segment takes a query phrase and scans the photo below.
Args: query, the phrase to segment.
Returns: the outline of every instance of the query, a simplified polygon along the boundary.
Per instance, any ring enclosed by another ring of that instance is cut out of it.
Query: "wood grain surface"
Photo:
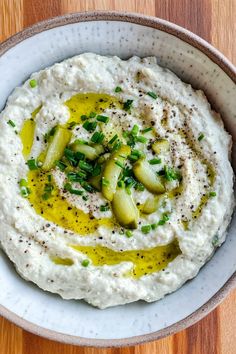
[[[0,42],[23,28],[43,19],[71,12],[90,10],[114,10],[138,12],[167,19],[191,30],[211,43],[222,52],[235,64],[236,60],[236,47],[235,43],[236,27],[236,0],[86,0],[0,0]],[[61,344],[38,337],[27,332],[10,323],[6,319],[0,318],[0,354],[236,354],[236,289],[217,309],[195,325],[174,335],[152,343],[128,348],[106,349],[84,348]]]

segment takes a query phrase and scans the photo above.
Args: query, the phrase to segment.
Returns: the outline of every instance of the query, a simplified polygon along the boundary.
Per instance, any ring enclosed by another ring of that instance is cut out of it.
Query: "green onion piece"
[[[90,164],[82,160],[80,160],[79,163],[79,167],[83,170],[87,172],[92,172],[93,168],[94,167]]]
[[[89,265],[90,261],[88,259],[84,259],[81,263],[81,264],[83,267],[87,267]]]
[[[14,122],[12,120],[8,120],[7,124],[13,127],[15,127],[16,126]]]
[[[129,238],[133,236],[133,232],[130,230],[126,230],[125,233],[125,235]]]
[[[122,144],[119,140],[117,143],[116,142],[112,148],[111,152],[115,152],[116,151],[121,147]]]
[[[38,168],[38,167],[37,163],[35,159],[31,159],[27,161],[27,164],[30,170],[37,170]]]
[[[109,119],[109,117],[101,115],[99,115],[96,117],[97,121],[105,123],[105,124],[108,123]]]
[[[108,144],[113,144],[118,137],[117,133],[116,135],[114,135],[110,141],[109,140]]]
[[[97,143],[101,143],[104,139],[105,135],[103,133],[99,132],[96,132],[92,135],[91,140],[92,142]]]
[[[128,156],[129,160],[133,161],[137,161],[139,158],[139,156],[132,154],[130,156],[129,154],[129,158]]]
[[[147,144],[148,139],[143,136],[137,136],[136,139],[137,142],[140,142],[145,144],[146,142]]]
[[[27,181],[25,179],[21,179],[19,182],[20,187],[27,187]]]
[[[122,163],[118,160],[117,161],[116,159],[115,164],[123,169],[125,168],[124,164]]]
[[[51,197],[51,193],[47,192],[45,192],[44,194],[43,192],[42,198],[43,200],[47,200]]]
[[[86,195],[85,195],[81,197],[83,198],[82,199],[86,201],[88,200],[88,196]]]
[[[30,192],[31,192],[29,188],[25,186],[22,186],[20,189],[21,196],[25,198],[29,196]]]
[[[48,175],[47,178],[48,178],[48,182],[51,182],[52,180],[52,175]]]
[[[46,183],[44,189],[45,192],[51,192],[54,188],[52,184],[50,183]]]
[[[203,140],[205,136],[203,135],[205,134],[201,133],[198,138],[198,142],[199,141]]]
[[[148,95],[154,99],[157,99],[157,95],[153,92],[149,91],[151,92],[147,92],[147,96]]]
[[[117,86],[114,91],[117,93],[122,91],[122,88],[118,86]]]
[[[83,191],[81,190],[73,189],[73,187],[70,191],[71,194],[78,195],[82,195],[83,193]]]
[[[140,183],[136,183],[135,188],[135,190],[140,191],[144,191],[145,189],[145,187]]]
[[[216,192],[213,191],[209,193],[210,198],[211,197],[215,197],[216,196]]]
[[[164,176],[167,181],[178,180],[180,181],[182,178],[182,177],[179,171],[177,171],[172,168],[165,166],[164,167]],[[162,171],[158,171],[160,172],[158,174],[162,173]]]
[[[125,181],[126,187],[130,188],[136,184],[136,182],[132,177],[128,177]]]
[[[166,214],[165,213],[160,221],[159,219],[158,225],[163,225],[169,220],[169,216]]]
[[[155,230],[157,228],[158,224],[156,223],[152,224],[151,225],[152,230]]]
[[[67,165],[63,162],[59,160],[57,160],[56,162],[55,160],[55,165],[62,171],[64,171],[67,167]]]
[[[85,121],[85,124],[84,122],[83,126],[87,131],[91,132],[95,130],[97,126],[97,122],[93,122]]]
[[[148,161],[150,165],[151,164],[152,165],[159,164],[163,161],[162,160],[157,158],[154,158]]]
[[[95,177],[100,175],[101,173],[101,165],[97,164],[93,169],[91,173],[93,177],[94,176]]]
[[[29,82],[29,83],[31,87],[31,88],[35,88],[37,85],[37,81],[35,79],[31,79]]]
[[[78,162],[74,152],[70,149],[69,148],[65,148],[64,153],[65,156],[72,166],[76,167],[78,164]],[[82,155],[80,154],[81,156],[80,157],[82,158]],[[79,157],[78,154],[77,157]]]
[[[119,188],[124,188],[125,186],[125,184],[123,180],[119,180],[117,184]]]
[[[100,207],[100,211],[103,212],[105,212],[109,210],[110,209],[109,205],[101,205]]]
[[[95,112],[91,112],[89,115],[89,118],[95,118],[97,114]]]
[[[142,233],[147,234],[152,230],[150,229],[152,229],[150,224],[146,225],[145,225],[141,227],[141,229]]]
[[[133,103],[133,100],[127,100],[127,101],[123,103],[123,109],[126,111],[130,111],[131,108]]]
[[[143,129],[141,132],[144,134],[148,132],[153,130],[153,128],[151,127],[150,127]]]
[[[81,181],[80,183],[81,185],[87,192],[92,193],[95,191],[93,187],[87,182],[85,181]]]
[[[88,119],[87,115],[81,115],[80,119],[81,117],[81,121],[84,121]]]
[[[81,180],[87,178],[87,176],[86,172],[82,171],[77,171],[79,172],[69,172],[67,173],[67,177],[70,182],[81,182]]]
[[[139,128],[138,125],[135,124],[132,129],[131,132],[130,132],[132,136],[137,136],[138,132],[139,132]]]

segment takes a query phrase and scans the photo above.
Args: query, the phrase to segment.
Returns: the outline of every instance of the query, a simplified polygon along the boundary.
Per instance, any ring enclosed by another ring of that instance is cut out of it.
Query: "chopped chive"
[[[147,234],[152,230],[150,229],[152,229],[150,224],[146,225],[143,225],[141,228],[142,233]]]
[[[129,132],[128,131],[124,131],[122,134],[123,137],[126,138],[129,136]]]
[[[7,124],[13,127],[15,127],[16,126],[14,122],[12,120],[8,120]]]
[[[82,160],[80,160],[79,163],[79,167],[83,170],[87,172],[92,172],[93,168],[94,167],[90,164]]]
[[[133,232],[130,230],[126,230],[125,233],[125,235],[129,238],[133,236]]]
[[[117,184],[119,188],[124,188],[125,186],[125,184],[123,180],[119,180]]]
[[[44,194],[43,192],[42,198],[43,200],[47,200],[51,197],[51,193],[45,192]]]
[[[160,221],[159,219],[158,225],[163,225],[169,220],[169,216],[166,214],[165,213]]]
[[[85,181],[81,181],[80,183],[83,188],[88,192],[90,193],[94,192],[94,188],[87,182]]]
[[[70,182],[81,182],[81,179],[83,179],[87,178],[87,176],[86,172],[82,171],[77,171],[79,172],[69,172],[67,173],[67,177]]]
[[[141,131],[143,134],[144,134],[148,132],[153,130],[153,128],[151,127],[147,128],[146,128]]]
[[[80,119],[81,117],[81,121],[84,121],[88,119],[87,115],[81,115]]]
[[[211,197],[215,197],[216,196],[216,192],[213,191],[209,193],[210,198]]]
[[[85,202],[86,201],[88,200],[88,196],[87,195],[83,195],[82,198]]]
[[[35,88],[37,85],[37,81],[35,79],[31,79],[29,82],[29,83],[31,87],[31,88]]]
[[[83,191],[81,190],[79,190],[72,188],[70,191],[71,194],[78,195],[82,195],[83,193]]]
[[[90,261],[88,259],[84,259],[81,263],[81,264],[83,267],[87,267],[89,265]]]
[[[123,109],[126,111],[130,111],[131,108],[133,103],[133,100],[127,100],[127,101],[123,103]]]
[[[30,170],[37,170],[38,168],[38,167],[37,163],[35,159],[31,159],[27,161],[27,164]]]
[[[178,180],[180,181],[182,178],[182,177],[179,171],[175,170],[172,168],[165,166],[164,165],[164,169],[163,171],[159,171],[158,174],[161,175],[163,174],[165,177],[165,178],[167,181]],[[163,172],[164,171],[164,174]]]
[[[73,188],[72,187],[71,183],[66,183],[64,186],[64,190],[69,191]]]
[[[99,176],[101,173],[101,165],[97,164],[96,165],[93,169],[91,173],[93,177],[94,176],[95,178],[95,176]]]
[[[144,191],[145,189],[145,187],[140,183],[136,183],[135,188],[135,190],[140,191]]]
[[[109,140],[108,144],[113,144],[118,137],[117,133],[116,135],[114,135],[110,141]]]
[[[147,92],[147,96],[148,95],[154,99],[157,99],[157,97],[156,93],[149,91],[151,92]]]
[[[140,158],[136,155],[133,154],[129,155],[128,159],[129,157],[129,160],[134,161],[136,161]]]
[[[85,124],[84,122],[83,126],[87,131],[91,132],[95,130],[97,126],[97,122],[93,122],[85,121]]]
[[[96,132],[92,135],[91,140],[92,142],[97,143],[101,143],[103,140],[105,136],[103,133],[99,132]]]
[[[20,191],[21,196],[25,198],[29,196],[30,192],[31,192],[29,188],[25,186],[21,186]]]
[[[75,167],[78,165],[78,161],[77,161],[76,156],[77,155],[75,154],[79,155],[78,154],[77,152],[76,154],[72,151],[71,149],[67,148],[65,148],[64,153],[65,156],[72,166]],[[80,154],[82,153],[78,153]],[[77,156],[78,157],[80,156],[78,156]]]
[[[99,115],[96,117],[97,121],[105,123],[105,124],[108,123],[109,119],[109,117],[101,115]]]
[[[102,185],[104,186],[108,186],[110,183],[106,178],[102,177]]]
[[[163,161],[162,160],[157,158],[154,158],[148,161],[150,165],[151,164],[152,165],[159,164]]]
[[[125,168],[124,164],[122,163],[118,160],[117,161],[116,159],[115,164],[123,169]]]
[[[20,187],[27,187],[27,181],[25,179],[21,179],[19,182]]]
[[[117,86],[114,91],[117,93],[122,91],[122,88],[118,86]]]
[[[48,175],[47,178],[48,178],[48,182],[51,182],[52,180],[52,175]]]
[[[141,136],[138,136],[136,137],[136,141],[138,142],[145,143],[143,144],[147,143],[148,139],[143,136],[139,135]]]
[[[88,142],[86,140],[82,139],[76,139],[74,142],[75,144],[88,145]]]
[[[97,114],[95,112],[91,112],[89,115],[89,118],[95,118]]]
[[[204,135],[202,132],[198,137],[198,141],[199,141],[203,140],[205,136]]]
[[[131,188],[132,186],[136,184],[136,182],[132,177],[128,177],[125,181],[126,187]]]
[[[127,187],[126,190],[127,194],[130,195],[131,195],[131,191],[130,187]]]
[[[47,192],[51,192],[54,188],[52,184],[50,183],[46,183],[44,187],[44,191]]]
[[[62,171],[64,171],[67,167],[67,165],[63,162],[59,160],[57,160],[56,162],[55,160],[55,165]]]
[[[132,129],[130,133],[132,136],[137,136],[137,135],[139,131],[139,129],[138,125],[135,124]]]
[[[152,230],[155,230],[157,228],[158,224],[156,223],[152,224],[151,225]]]
[[[110,209],[109,205],[101,205],[100,207],[100,211],[103,212],[105,212],[109,210]]]
[[[78,151],[74,153],[74,156],[76,160],[84,160],[85,158],[85,154]]]
[[[121,147],[122,143],[119,141],[117,142],[116,142],[112,148],[111,152],[112,150],[112,152],[116,151]]]

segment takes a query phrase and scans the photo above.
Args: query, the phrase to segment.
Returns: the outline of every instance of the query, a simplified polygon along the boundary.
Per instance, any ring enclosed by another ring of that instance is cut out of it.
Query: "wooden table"
[[[189,29],[202,37],[219,49],[235,64],[236,60],[236,49],[235,40],[236,28],[235,24],[236,8],[236,0],[131,0],[23,0],[0,0],[0,42],[16,32],[36,22],[50,17],[72,12],[90,10],[118,10],[138,12],[167,19]],[[0,354],[111,354],[236,354],[236,289],[218,308],[202,320],[188,329],[169,337],[152,343],[134,347],[118,349],[100,349],[75,347],[54,342],[33,335],[15,326],[4,319],[0,319]]]

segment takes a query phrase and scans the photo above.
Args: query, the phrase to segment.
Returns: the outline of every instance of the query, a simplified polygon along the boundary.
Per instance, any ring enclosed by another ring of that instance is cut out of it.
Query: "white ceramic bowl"
[[[7,98],[14,88],[28,78],[30,74],[54,63],[77,54],[89,51],[105,55],[116,55],[122,58],[128,58],[133,55],[144,56],[155,55],[161,65],[167,67],[193,86],[204,90],[215,109],[222,114],[226,127],[236,140],[236,113],[235,85],[236,75],[234,66],[209,44],[190,32],[166,21],[140,15],[109,12],[99,13],[80,13],[55,18],[35,25],[12,37],[0,45],[0,111],[4,106]],[[235,216],[229,228],[226,242],[203,268],[195,279],[188,282],[179,290],[160,301],[149,304],[142,302],[100,310],[93,308],[82,301],[67,301],[46,292],[20,278],[4,254],[0,252],[0,313],[7,318],[31,332],[53,339],[74,344],[97,346],[117,346],[135,344],[159,338],[191,325],[213,309],[236,283],[236,259],[235,255],[236,243],[236,218]],[[236,160],[234,149],[234,161]]]

